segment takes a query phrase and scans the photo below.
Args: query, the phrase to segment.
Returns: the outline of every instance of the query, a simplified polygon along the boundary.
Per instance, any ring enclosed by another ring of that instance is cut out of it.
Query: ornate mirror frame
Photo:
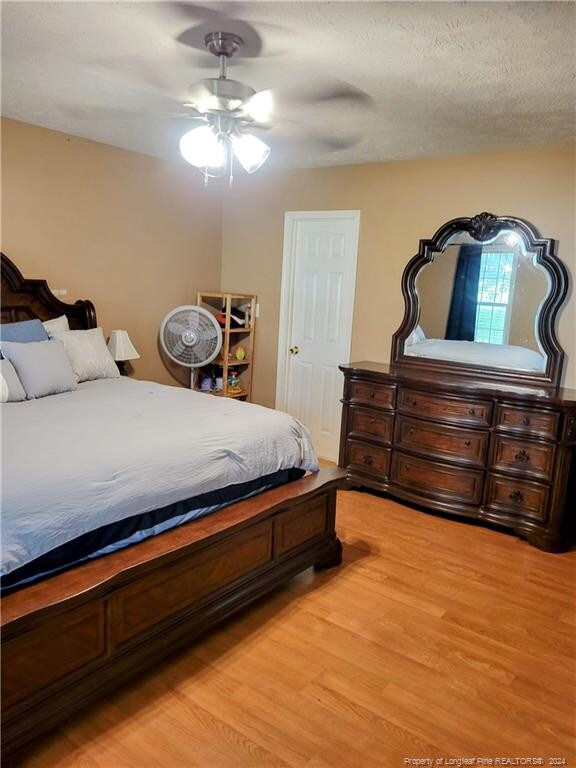
[[[564,354],[556,335],[556,320],[558,312],[567,294],[569,277],[566,268],[556,255],[556,240],[543,238],[538,230],[526,220],[509,216],[497,216],[486,211],[470,218],[464,217],[448,221],[429,239],[420,240],[419,250],[406,266],[402,279],[402,290],[405,302],[404,319],[392,338],[391,367],[413,375],[421,375],[425,372],[458,375],[514,384],[557,388],[560,381]],[[475,240],[481,243],[491,240],[504,230],[511,230],[521,237],[526,250],[535,254],[535,262],[543,267],[549,278],[549,289],[540,311],[537,328],[541,345],[546,356],[546,367],[543,373],[524,372],[501,368],[404,355],[404,345],[406,340],[417,326],[420,314],[420,303],[416,288],[416,279],[421,269],[434,260],[436,255],[443,251],[450,238],[460,232],[467,233]]]

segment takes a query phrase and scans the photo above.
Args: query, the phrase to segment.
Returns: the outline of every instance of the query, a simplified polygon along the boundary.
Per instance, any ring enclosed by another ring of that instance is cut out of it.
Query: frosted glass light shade
[[[265,143],[255,136],[251,134],[245,134],[238,136],[234,134],[231,138],[234,153],[242,166],[248,173],[253,173],[261,167],[268,157],[270,153],[270,148]]]
[[[124,361],[141,358],[139,354],[132,343],[126,330],[113,330],[108,341],[108,348],[112,356],[115,361]]]
[[[206,125],[194,129],[184,134],[180,140],[180,151],[185,160],[191,164],[199,168],[222,168],[226,163],[226,152],[223,143],[214,132],[211,127]]]

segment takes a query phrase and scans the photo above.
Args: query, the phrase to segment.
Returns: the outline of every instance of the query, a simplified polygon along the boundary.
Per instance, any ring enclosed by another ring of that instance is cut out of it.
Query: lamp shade
[[[225,167],[226,161],[226,152],[225,147],[221,139],[210,126],[201,126],[190,131],[183,135],[180,141],[180,150],[182,155],[187,162],[197,167],[215,169]]]
[[[108,348],[115,361],[123,361],[135,359],[138,359],[140,356],[131,341],[127,331],[125,330],[112,330],[108,343]]]
[[[262,141],[257,137],[251,134],[243,134],[238,136],[234,135],[231,139],[234,152],[239,162],[248,173],[253,173],[261,167],[268,157],[270,153],[270,148]]]

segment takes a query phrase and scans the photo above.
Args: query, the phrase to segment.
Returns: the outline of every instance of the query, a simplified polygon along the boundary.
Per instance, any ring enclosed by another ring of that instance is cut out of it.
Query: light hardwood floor
[[[575,765],[575,623],[574,597],[576,554],[548,555],[507,534],[425,514],[365,493],[340,493],[337,525],[345,546],[343,567],[321,574],[308,571],[169,662],[143,675],[141,680],[83,715],[39,745],[26,761],[26,766],[139,767],[293,766],[297,768],[403,766],[405,758],[470,757],[522,757],[565,758],[567,765]]]

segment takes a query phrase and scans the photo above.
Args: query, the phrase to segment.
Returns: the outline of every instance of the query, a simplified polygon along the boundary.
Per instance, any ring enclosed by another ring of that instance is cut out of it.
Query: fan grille
[[[210,363],[218,354],[222,345],[222,335],[220,327],[212,314],[203,308],[195,306],[183,306],[175,309],[166,316],[162,324],[160,336],[162,345],[167,355],[174,361],[186,367],[196,367]]]

